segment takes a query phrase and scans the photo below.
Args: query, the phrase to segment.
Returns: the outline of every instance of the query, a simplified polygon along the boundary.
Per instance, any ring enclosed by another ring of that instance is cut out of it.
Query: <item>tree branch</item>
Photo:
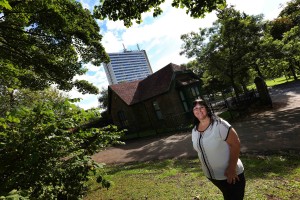
[[[5,41],[1,41],[3,45],[4,44],[7,46],[2,45],[1,44],[0,49],[2,48],[7,50],[9,52],[13,52],[11,53],[19,55],[20,59],[21,58],[25,58],[23,57],[28,58],[23,61],[31,60],[31,57],[30,57],[25,53],[23,51],[19,51],[20,48],[16,49],[16,48],[10,45],[6,42]]]
[[[24,30],[13,28],[11,26],[1,26],[1,23],[0,26],[1,30],[2,28],[2,27],[4,28],[13,30],[21,33],[25,33],[29,35],[38,36],[47,38],[54,39],[54,38],[56,39],[55,37],[43,34],[41,34],[30,32]],[[68,41],[63,38],[58,38],[60,39],[67,42]]]

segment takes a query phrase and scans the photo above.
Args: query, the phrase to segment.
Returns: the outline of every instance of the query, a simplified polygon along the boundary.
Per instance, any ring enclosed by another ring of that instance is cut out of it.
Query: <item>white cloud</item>
[[[121,48],[122,50],[122,42],[121,38],[118,38],[117,34],[112,31],[108,32],[104,34],[103,35],[102,43],[105,48],[106,52],[110,53],[111,52],[116,52],[120,51]]]
[[[243,11],[247,14],[256,15],[264,13],[264,19],[272,20],[273,19],[277,17],[282,8],[280,5],[281,4],[285,5],[289,0],[253,0],[249,1],[245,0],[227,0],[227,4],[234,5],[235,5],[236,9],[242,11]]]
[[[99,69],[99,67],[94,65],[90,63],[86,64],[83,66],[88,69],[89,72],[97,72]]]
[[[193,31],[197,31],[201,27],[207,27],[211,26],[216,17],[214,13],[208,14],[205,19],[194,19],[188,16],[183,9],[167,8],[163,15],[153,19],[151,23],[147,24],[143,24],[133,27],[131,27],[125,30],[121,37],[122,43],[129,46],[134,46],[134,48],[137,49],[135,46],[137,43],[141,47],[146,50],[152,66],[153,71],[156,71],[171,62],[180,64],[188,61],[188,59],[179,56],[180,48],[182,44],[180,37],[183,34]],[[165,59],[165,62],[160,61]],[[173,54],[171,56],[167,54]]]
[[[77,105],[84,109],[98,108],[99,106],[98,100],[98,96],[97,95],[88,94],[84,95],[79,95],[81,96],[76,98],[80,98],[83,99],[79,102],[76,102],[75,105]]]
[[[83,8],[85,8],[89,10],[91,9],[91,7],[88,2],[87,2],[84,0],[80,0],[81,5],[82,3]]]
[[[124,30],[127,28],[123,25],[125,24],[121,21],[111,21],[105,20],[106,24],[107,30],[113,30],[115,31]]]
[[[130,45],[134,45],[137,43],[142,43],[152,41],[157,38],[162,38],[166,37],[175,39],[179,40],[180,35],[188,31],[197,30],[199,27],[199,19],[193,19],[187,16],[183,10],[177,9],[171,9],[171,11],[158,18],[155,18],[151,24],[142,25],[135,27],[127,29],[122,35],[122,39],[126,44]]]

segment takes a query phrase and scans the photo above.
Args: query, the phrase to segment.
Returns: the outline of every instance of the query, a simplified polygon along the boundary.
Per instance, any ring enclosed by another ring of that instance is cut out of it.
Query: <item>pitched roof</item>
[[[136,81],[128,82],[118,84],[110,85],[109,87],[123,100],[126,104],[130,105],[133,100],[134,96],[134,95],[136,92],[136,90],[140,81],[140,80]]]
[[[174,72],[183,70],[184,67],[171,63],[166,66],[158,71],[150,75],[146,78],[142,80],[117,84],[108,86],[128,105],[132,105],[150,98],[161,94],[167,92],[174,77],[173,76]]]

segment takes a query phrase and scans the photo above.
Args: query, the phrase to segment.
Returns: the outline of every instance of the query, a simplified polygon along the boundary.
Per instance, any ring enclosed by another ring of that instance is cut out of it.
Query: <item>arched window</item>
[[[186,112],[190,111],[189,110],[186,98],[184,95],[183,91],[179,91],[180,96],[181,100],[182,103],[185,111]]]
[[[200,93],[198,87],[197,86],[194,86],[190,87],[190,94],[192,98],[192,100],[193,100],[200,97]]]
[[[119,120],[121,124],[122,128],[126,128],[130,126],[129,125],[128,119],[127,119],[123,110],[120,110],[118,113]]]
[[[157,101],[154,101],[153,104],[154,109],[157,117],[159,120],[163,119],[163,116],[161,110]]]

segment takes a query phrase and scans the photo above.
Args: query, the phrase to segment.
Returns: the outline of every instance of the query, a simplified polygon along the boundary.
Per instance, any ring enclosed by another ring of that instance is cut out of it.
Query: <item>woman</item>
[[[194,101],[193,113],[195,118],[194,123],[194,127],[192,131],[192,140],[194,149],[197,151],[204,173],[208,179],[222,191],[225,200],[242,200],[244,196],[245,186],[244,168],[242,163],[239,158],[240,146],[240,142],[236,132],[227,121],[212,114],[210,109],[202,99],[198,99]]]

